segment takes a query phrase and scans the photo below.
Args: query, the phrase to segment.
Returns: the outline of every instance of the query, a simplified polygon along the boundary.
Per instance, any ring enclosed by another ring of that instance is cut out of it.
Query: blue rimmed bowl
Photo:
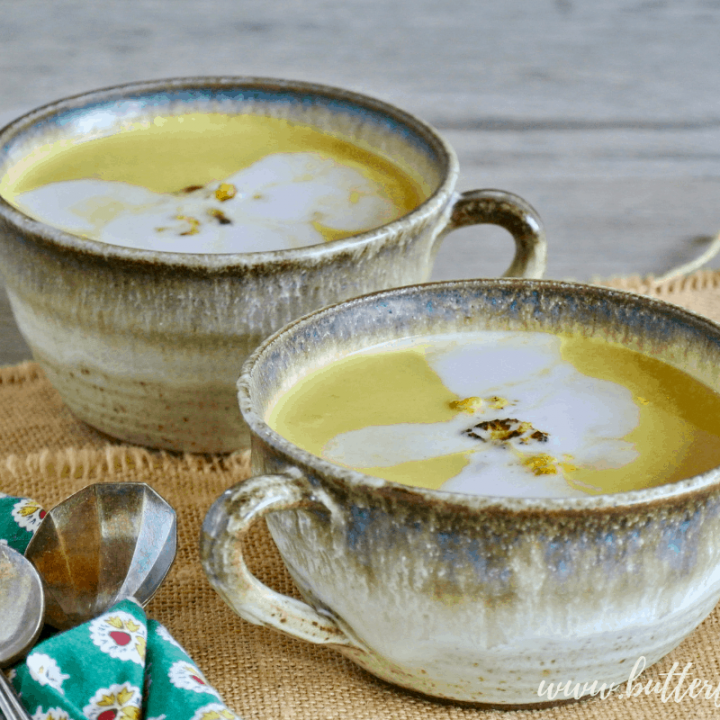
[[[241,410],[252,432],[253,466],[256,476],[228,490],[212,506],[202,527],[201,558],[211,583],[239,616],[305,641],[329,645],[385,680],[435,697],[506,707],[547,703],[540,684],[579,684],[578,696],[627,682],[636,664],[651,666],[675,647],[711,612],[720,597],[720,467],[688,479],[624,493],[565,498],[485,497],[405,486],[338,466],[302,450],[271,428],[266,420],[276,400],[305,375],[353,352],[407,337],[488,330],[569,333],[622,344],[686,372],[720,393],[720,325],[659,300],[604,288],[562,282],[498,279],[428,284],[377,293],[321,310],[294,322],[262,344],[246,363],[238,385]],[[253,523],[263,516],[305,603],[277,594],[253,577],[243,560],[243,539]]]

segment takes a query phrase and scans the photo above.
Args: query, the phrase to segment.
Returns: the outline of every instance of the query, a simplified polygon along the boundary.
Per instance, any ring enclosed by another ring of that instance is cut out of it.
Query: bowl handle
[[[333,618],[319,612],[306,603],[283,595],[269,588],[252,575],[243,556],[243,541],[252,524],[269,513],[300,508],[318,508],[327,513],[328,509],[318,498],[304,478],[278,474],[256,476],[241,482],[225,491],[209,509],[202,526],[200,542],[201,562],[212,586],[236,613],[249,622],[277,630],[294,637],[318,644],[344,645],[357,650],[364,650],[358,641],[352,641]]]
[[[547,249],[542,221],[534,208],[521,197],[505,191],[490,189],[482,189],[464,192],[456,196],[450,214],[448,223],[436,240],[436,244],[450,232],[461,227],[478,224],[496,224],[510,232],[515,242],[516,248],[513,260],[503,277],[541,278],[545,272],[547,260]]]

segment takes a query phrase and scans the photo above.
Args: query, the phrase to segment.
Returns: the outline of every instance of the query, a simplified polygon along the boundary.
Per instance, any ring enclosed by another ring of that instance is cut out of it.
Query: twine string
[[[687,275],[699,269],[717,255],[720,251],[720,232],[711,237],[711,241],[708,247],[696,258],[688,262],[673,268],[659,277],[649,279],[652,287],[655,287],[676,278]]]

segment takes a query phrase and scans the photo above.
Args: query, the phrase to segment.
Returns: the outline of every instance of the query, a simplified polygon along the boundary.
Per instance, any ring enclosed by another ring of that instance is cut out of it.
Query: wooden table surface
[[[413,112],[437,127],[455,147],[461,163],[460,189],[499,187],[520,194],[534,205],[545,221],[549,246],[548,277],[586,281],[595,276],[662,273],[702,252],[704,239],[720,230],[720,5],[719,0],[606,0],[596,3],[567,0],[465,0],[443,4],[434,0],[282,0],[272,3],[261,0],[138,0],[120,3],[38,0],[0,0],[0,124],[37,105],[74,93],[127,81],[189,75],[255,75],[311,80],[371,94]],[[510,237],[495,227],[468,228],[449,236],[437,259],[434,280],[501,274],[511,257]],[[0,364],[15,363],[31,356],[18,333],[3,292],[0,301]]]

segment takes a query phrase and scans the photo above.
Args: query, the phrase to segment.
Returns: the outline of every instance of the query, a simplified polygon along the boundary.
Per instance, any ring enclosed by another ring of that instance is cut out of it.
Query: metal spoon
[[[28,546],[25,555],[35,566],[43,580],[46,602],[45,621],[62,631],[83,623],[99,615],[123,599],[133,598],[144,605],[152,598],[172,565],[177,547],[176,517],[173,508],[148,485],[140,483],[102,483],[89,486],[60,503],[47,514]]]
[[[0,616],[4,620],[0,625],[0,667],[5,667],[16,662],[35,641],[43,625],[44,607],[44,596],[42,582],[38,573],[29,561],[21,554],[6,545],[2,544],[0,548]],[[0,713],[8,720],[31,720],[30,716],[22,705],[14,690],[4,674],[0,670]]]

